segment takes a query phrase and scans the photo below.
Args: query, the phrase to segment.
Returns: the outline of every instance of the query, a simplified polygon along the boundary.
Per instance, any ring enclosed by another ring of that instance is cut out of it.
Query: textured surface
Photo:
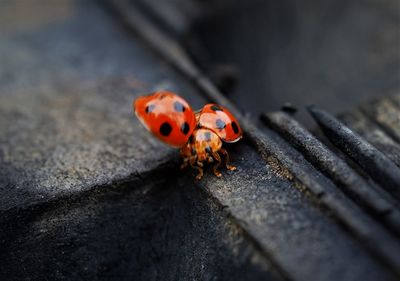
[[[399,144],[395,141],[384,131],[375,123],[365,116],[366,115],[359,110],[355,110],[345,114],[341,114],[341,119],[344,123],[352,128],[356,132],[363,136],[372,144],[381,151],[396,164],[396,165],[400,167],[400,148]]]
[[[396,204],[392,202],[390,195],[383,191],[379,192],[373,188],[373,184],[369,181],[361,176],[354,170],[343,160],[322,143],[297,122],[287,115],[281,112],[275,112],[264,116],[265,122],[279,132],[294,145],[297,149],[301,151],[307,159],[340,186],[343,191],[356,200],[369,211],[391,226],[399,235],[400,231],[400,213],[397,208]]]
[[[103,10],[87,1],[64,1],[62,6],[47,3],[45,11],[65,13],[50,25],[42,13],[33,14],[25,26],[20,24],[26,14],[20,11],[24,6],[2,3],[2,14],[13,12],[19,19],[4,25],[0,38],[1,67],[0,110],[1,150],[0,159],[1,255],[0,280],[60,280],[131,279],[150,280],[174,280],[178,275],[191,279],[242,279],[268,280],[280,279],[278,274],[270,273],[270,264],[253,244],[242,237],[240,228],[232,224],[221,208],[203,196],[193,187],[191,174],[178,181],[178,169],[177,154],[159,143],[146,132],[132,116],[131,102],[136,94],[146,92],[158,87],[166,87],[181,92],[197,107],[201,98],[161,60],[153,55],[141,42],[127,35]],[[157,174],[151,171],[167,162],[174,166]],[[89,16],[84,10],[91,9]],[[120,182],[129,182],[121,187]]]
[[[333,144],[344,152],[369,174],[373,180],[389,191],[395,198],[400,199],[400,170],[389,158],[360,136],[349,128],[345,126],[338,120],[327,112],[312,107],[310,112],[324,133],[330,140]]]
[[[17,214],[13,214],[9,222],[2,225],[3,243],[0,259],[2,263],[0,274],[2,280],[45,280],[175,280],[179,277],[190,280],[281,280],[273,273],[268,272],[269,264],[258,252],[252,244],[243,239],[243,233],[228,220],[222,209],[201,194],[198,189],[186,185],[191,179],[176,175],[167,181],[163,179],[165,173],[173,174],[175,170],[161,170],[161,174],[153,173],[149,180],[137,181],[121,186],[86,193],[49,205],[44,208],[33,208]]]
[[[238,170],[233,172],[222,170],[223,176],[218,180],[207,170],[203,181],[195,183],[192,170],[180,171],[178,153],[162,145],[149,135],[131,115],[131,101],[137,95],[160,87],[179,91],[196,108],[204,102],[203,93],[220,101],[225,100],[205,77],[195,76],[199,73],[178,48],[165,50],[172,45],[148,42],[157,37],[152,28],[147,27],[145,41],[124,30],[114,14],[108,13],[94,1],[65,1],[56,5],[51,1],[42,3],[45,11],[28,13],[30,6],[1,2],[0,55],[2,66],[0,70],[0,229],[0,280],[9,280],[248,280],[395,280],[398,240],[390,228],[356,199],[343,193],[336,180],[325,173],[289,141],[268,128],[256,129],[248,120],[242,124],[248,131],[244,141],[227,147]],[[180,70],[180,75],[149,47],[161,49],[165,59]],[[2,13],[14,15],[1,17]],[[203,90],[197,91],[194,84]]]
[[[0,166],[0,211],[60,195],[74,192],[128,178],[147,171],[168,160],[166,155],[172,151],[150,136],[133,116],[131,103],[135,95],[148,92],[158,87],[168,87],[185,95],[193,105],[199,105],[199,97],[187,95],[187,83],[174,79],[174,73],[148,50],[129,38],[119,27],[106,23],[109,19],[106,13],[98,9],[87,15],[83,10],[88,4],[69,1],[70,18],[63,21],[31,27],[11,33],[7,32],[1,33],[0,55],[1,59],[0,82]],[[7,9],[1,9],[3,13],[8,13]]]
[[[276,171],[280,167],[272,158],[266,167],[260,156],[246,147],[243,154],[235,150],[235,155],[242,156],[242,160],[238,161],[240,170],[232,175],[227,182],[212,178],[203,185],[209,185],[212,193],[245,227],[274,258],[275,262],[280,265],[291,280],[330,280],[336,278],[340,280],[372,280],[390,277],[380,275],[380,269],[369,270],[370,262],[368,255],[358,244],[348,240],[348,236],[344,233],[316,208],[310,204],[309,199],[300,193],[296,182],[288,171]],[[298,166],[307,169],[308,163],[295,151],[285,148],[283,143],[277,136],[284,152],[294,158]],[[356,259],[360,268],[352,268],[345,265],[350,261]],[[325,180],[325,186],[330,185]]]

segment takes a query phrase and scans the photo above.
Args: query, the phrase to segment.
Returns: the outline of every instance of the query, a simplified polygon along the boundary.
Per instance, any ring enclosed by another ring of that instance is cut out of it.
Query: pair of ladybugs
[[[216,176],[220,177],[221,173],[217,170],[221,163],[221,154],[225,156],[224,164],[228,170],[235,170],[236,168],[228,164],[229,158],[227,151],[222,146],[222,141],[229,143],[235,142],[241,139],[242,135],[242,131],[237,121],[231,113],[225,108],[216,104],[207,104],[201,110],[194,112],[188,103],[181,97],[171,92],[163,91],[159,91],[147,96],[138,97],[133,103],[134,112],[143,125],[164,143],[174,147],[180,148],[183,161],[181,168],[185,168],[188,164],[199,171],[196,179],[200,180],[203,175],[203,162],[214,162],[213,171]]]

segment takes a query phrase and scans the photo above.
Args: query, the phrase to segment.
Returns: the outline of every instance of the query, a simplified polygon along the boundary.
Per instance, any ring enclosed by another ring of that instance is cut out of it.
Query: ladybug
[[[134,100],[133,105],[134,112],[143,125],[158,138],[165,143],[176,148],[180,148],[180,152],[183,159],[182,169],[189,165],[198,171],[196,178],[198,180],[202,179],[204,162],[211,163],[216,162],[213,166],[213,172],[218,177],[222,177],[218,169],[222,162],[221,155],[224,155],[224,165],[229,170],[235,170],[236,168],[228,164],[229,160],[228,152],[222,146],[223,142],[230,143],[236,142],[242,138],[242,130],[239,124],[233,115],[225,108],[216,104],[207,104],[201,110],[194,112],[190,105],[181,97],[172,92],[164,91],[158,91],[154,93],[146,96],[141,96]]]
[[[198,127],[202,128],[206,128],[211,130],[217,134],[223,141],[228,143],[232,143],[236,142],[241,139],[242,135],[242,131],[237,121],[233,115],[225,108],[216,104],[207,104],[196,114],[196,118]]]

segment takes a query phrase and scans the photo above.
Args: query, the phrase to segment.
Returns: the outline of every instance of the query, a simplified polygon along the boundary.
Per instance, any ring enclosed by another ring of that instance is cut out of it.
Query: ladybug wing
[[[163,91],[159,91],[147,96],[138,97],[133,103],[134,112],[143,125],[158,138],[165,143],[174,147],[181,147],[186,144],[189,138],[196,126],[196,120],[194,112],[188,103],[181,97],[171,92]]]
[[[206,104],[202,109],[197,115],[198,122],[198,126],[203,128],[207,128],[215,132],[222,140],[226,142],[231,143],[235,142],[241,139],[242,135],[242,130],[239,124],[234,116],[225,108],[216,104]]]

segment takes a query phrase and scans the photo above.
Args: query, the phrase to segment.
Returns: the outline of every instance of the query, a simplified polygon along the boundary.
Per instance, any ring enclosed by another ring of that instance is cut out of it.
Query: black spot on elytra
[[[153,104],[146,106],[145,111],[146,113],[150,113],[154,110],[155,106],[156,105]]]
[[[239,132],[239,128],[236,122],[234,120],[231,125],[232,125],[232,128],[235,134],[238,134]]]
[[[160,127],[159,132],[160,130],[161,135],[165,136],[169,136],[172,130],[172,126],[167,122],[164,122]]]
[[[217,119],[216,122],[216,127],[219,129],[224,129],[226,127],[226,123],[222,120],[221,119]]]
[[[216,111],[224,111],[217,105],[212,105],[211,108],[211,110]]]
[[[210,141],[211,140],[211,136],[210,132],[205,132],[204,135],[204,137],[206,141]]]
[[[186,109],[184,105],[178,101],[177,100],[174,104],[174,110],[177,112],[184,112]]]
[[[193,143],[194,142],[194,138],[192,134],[189,138],[189,143]]]
[[[207,153],[211,153],[212,151],[210,146],[207,146],[205,149],[205,150]]]
[[[189,132],[190,128],[189,124],[186,122],[182,124],[181,128],[181,132],[186,135]]]

